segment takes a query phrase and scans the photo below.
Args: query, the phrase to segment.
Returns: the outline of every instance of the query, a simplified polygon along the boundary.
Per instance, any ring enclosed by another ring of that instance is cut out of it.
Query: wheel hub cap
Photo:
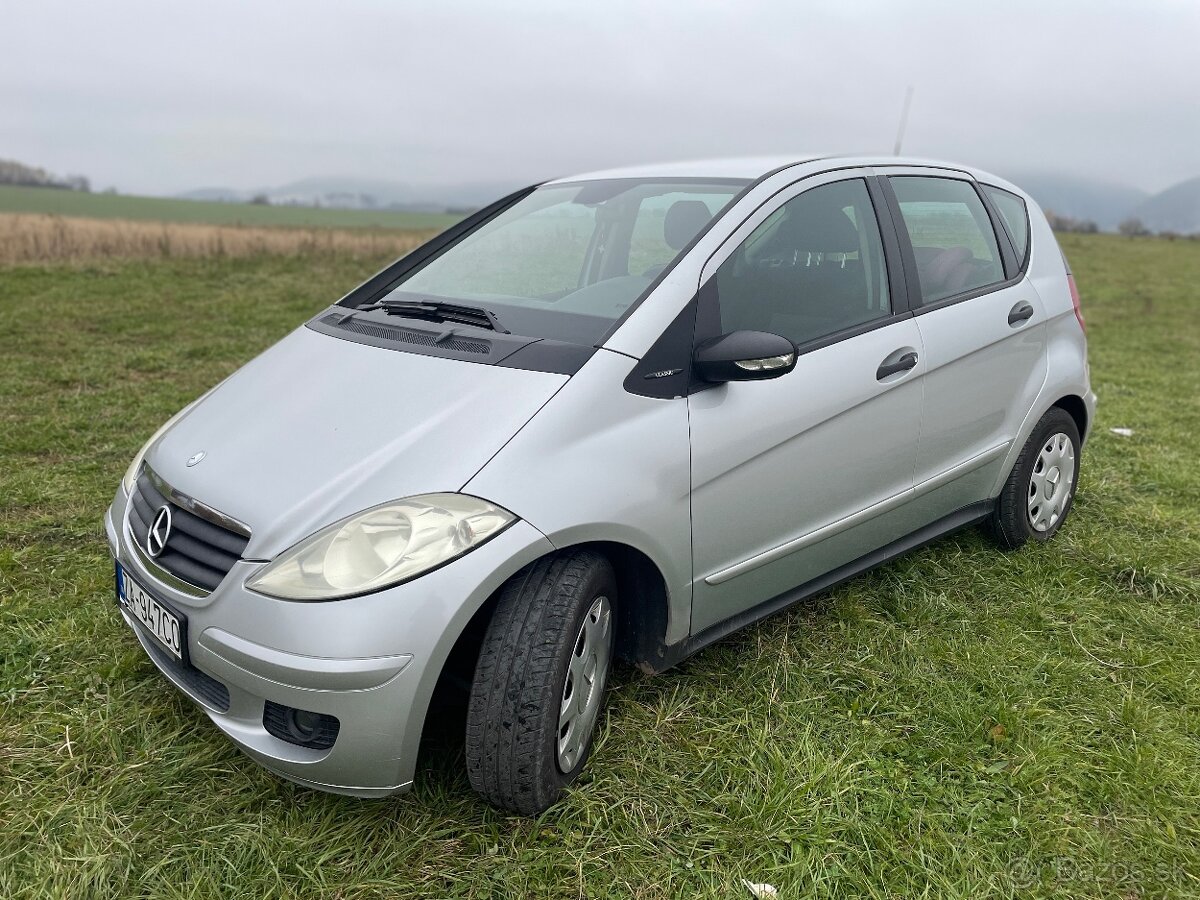
[[[557,762],[560,770],[565,773],[575,768],[587,743],[598,714],[610,665],[612,648],[612,608],[608,597],[600,596],[595,599],[584,618],[573,646],[564,683],[556,738]]]
[[[1058,484],[1061,477],[1061,470],[1057,467],[1053,467],[1047,474],[1044,494],[1046,499],[1051,499]]]
[[[1045,532],[1056,525],[1062,517],[1071,494],[1075,472],[1075,452],[1073,441],[1066,434],[1058,433],[1049,438],[1040,451],[1032,472],[1027,495],[1028,501],[1027,505],[1029,521],[1034,531]]]

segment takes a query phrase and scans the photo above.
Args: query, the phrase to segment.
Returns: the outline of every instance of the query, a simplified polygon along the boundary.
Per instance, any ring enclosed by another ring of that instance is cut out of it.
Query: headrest
[[[673,250],[680,250],[690,242],[704,227],[713,216],[705,202],[695,200],[679,200],[669,207],[664,220],[664,240]]]
[[[963,287],[971,275],[971,262],[974,256],[969,249],[962,246],[942,250],[933,257],[921,275],[927,278],[930,283],[926,289],[955,292]]]
[[[859,235],[853,223],[840,207],[819,202],[806,203],[802,200],[789,211],[789,216],[781,223],[778,235],[778,242],[789,249],[827,253],[851,253],[859,250]]]

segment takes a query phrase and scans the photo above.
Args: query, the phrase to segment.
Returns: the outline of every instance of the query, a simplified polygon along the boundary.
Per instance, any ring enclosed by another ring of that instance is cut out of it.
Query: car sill
[[[960,529],[985,520],[991,513],[994,501],[988,500],[968,505],[955,512],[839,568],[716,624],[676,644],[660,647],[656,656],[645,661],[644,672],[655,673],[665,671],[697,652],[746,626],[769,617],[813,595],[829,590],[862,573]]]

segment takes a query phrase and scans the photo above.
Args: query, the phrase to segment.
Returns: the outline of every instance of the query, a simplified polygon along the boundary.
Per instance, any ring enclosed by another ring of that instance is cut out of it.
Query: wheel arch
[[[1072,389],[1060,395],[1053,402],[1047,403],[1043,400],[1030,410],[1010,447],[989,494],[989,498],[997,497],[1017,461],[1021,450],[1039,421],[1052,409],[1060,408],[1070,416],[1080,430],[1081,444],[1087,439],[1087,430],[1090,426],[1090,417],[1087,403],[1081,395]]]
[[[606,557],[614,569],[618,585],[616,651],[619,658],[647,672],[657,671],[660,666],[654,663],[663,657],[668,620],[668,596],[663,573],[648,555],[631,545],[610,541],[596,541],[577,545],[567,549],[587,548],[595,550]]]
[[[516,574],[548,556],[587,548],[602,554],[614,569],[618,585],[616,651],[619,658],[649,674],[665,668],[665,641],[668,618],[668,598],[665,578],[659,568],[647,554],[631,545],[613,541],[589,541],[552,549],[526,563]],[[466,686],[468,690],[486,631],[497,606],[502,584],[477,609],[460,632],[444,661],[421,727],[423,740],[435,723],[435,711],[454,707],[456,695]]]
[[[588,541],[553,549],[526,564],[525,568],[550,555],[585,549],[593,550],[603,555],[614,569],[618,587],[617,610],[617,654],[623,660],[648,672],[660,670],[664,653],[669,612],[666,580],[658,566],[646,553],[631,545],[615,541]],[[472,647],[476,657],[480,642],[497,604],[501,587],[488,597],[471,618],[458,637],[444,665],[472,658]]]
[[[1085,440],[1088,432],[1089,422],[1087,405],[1082,397],[1075,394],[1069,394],[1061,397],[1052,404],[1051,408],[1061,408],[1071,416],[1077,426],[1081,441]]]

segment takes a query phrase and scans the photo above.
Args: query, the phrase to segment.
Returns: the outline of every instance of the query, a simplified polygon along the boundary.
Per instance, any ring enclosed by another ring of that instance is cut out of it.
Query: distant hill
[[[461,183],[416,185],[403,182],[380,179],[326,176],[306,178],[274,187],[246,190],[218,187],[196,189],[177,195],[184,199],[231,202],[246,202],[256,195],[265,195],[273,205],[316,206],[347,209],[388,209],[419,212],[461,211],[482,206],[520,186],[515,183]]]
[[[1148,193],[1134,187],[1067,175],[1047,173],[1027,173],[1014,175],[1008,179],[1030,194],[1044,210],[1075,219],[1094,221],[1102,230],[1113,231],[1123,219],[1129,216],[1132,210],[1148,198]]]
[[[228,188],[211,187],[192,190],[175,195],[180,199],[194,200],[210,202],[247,202],[253,194]]]
[[[1144,225],[1155,232],[1170,231],[1182,234],[1200,233],[1200,176],[1175,185],[1145,200],[1134,208],[1131,214],[1142,221]]]

